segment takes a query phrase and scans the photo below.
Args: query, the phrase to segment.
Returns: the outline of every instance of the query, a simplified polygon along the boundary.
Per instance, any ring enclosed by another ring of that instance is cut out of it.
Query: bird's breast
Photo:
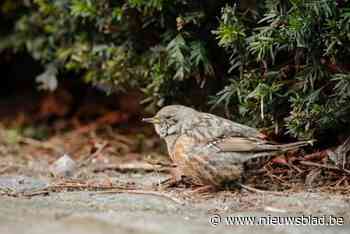
[[[172,152],[170,155],[172,160],[179,168],[183,173],[183,174],[188,176],[192,176],[196,173],[196,169],[192,167],[192,162],[191,158],[192,154],[191,153],[195,146],[196,142],[192,137],[186,135],[182,135],[177,139]]]
[[[185,135],[181,135],[176,141],[173,149],[172,160],[175,162],[180,162],[184,161],[184,162],[188,160],[188,153],[195,145],[195,141],[190,137]]]

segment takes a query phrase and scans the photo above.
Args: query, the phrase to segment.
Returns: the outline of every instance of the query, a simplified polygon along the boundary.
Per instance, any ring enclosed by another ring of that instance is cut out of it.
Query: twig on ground
[[[34,146],[34,147],[46,149],[56,151],[54,152],[58,152],[59,151],[57,147],[52,144],[48,142],[44,142],[40,141],[30,138],[25,137],[21,137],[20,140],[20,142],[26,144]]]
[[[100,145],[95,152],[88,156],[86,158],[82,160],[78,166],[78,168],[80,168],[86,166],[88,164],[97,156],[105,149],[108,144],[108,141],[106,141]]]
[[[125,185],[126,186],[120,185],[97,185],[89,183],[76,181],[65,181],[60,183],[55,184],[51,184],[44,188],[37,190],[29,192],[19,192],[13,191],[9,189],[1,189],[0,187],[0,195],[4,195],[14,197],[20,197],[22,196],[27,197],[31,197],[41,195],[47,195],[51,192],[60,192],[66,189],[67,189],[71,191],[82,191],[80,190],[92,191],[119,190],[128,190],[136,188],[131,186]]]
[[[343,181],[344,182],[347,178],[347,176],[343,176],[340,180],[339,179],[335,185],[335,187],[339,187]]]
[[[22,193],[18,194],[21,195],[25,197],[31,197],[43,195],[49,195],[50,192],[46,189],[42,189],[44,190],[40,190],[27,193]]]
[[[285,196],[286,194],[287,193],[274,191],[263,190],[257,189],[246,185],[240,184],[242,183],[237,183],[239,186],[248,191],[251,192],[262,194],[270,194],[274,195]]]
[[[0,170],[0,175],[6,173],[8,170],[9,169],[13,167],[12,165],[7,165]]]
[[[314,163],[316,162],[303,161],[299,161],[300,164],[308,166],[314,166],[327,169],[331,170],[335,170],[347,173],[348,174],[350,174],[350,171],[348,170],[339,168],[334,166],[324,164]]]
[[[316,160],[321,160],[325,158],[326,156],[327,158],[327,151],[326,150],[320,151],[319,151],[309,154],[306,155],[302,158],[307,161]]]
[[[285,213],[289,212],[287,210],[274,207],[270,206],[265,206],[264,209],[266,212],[270,212],[281,213]]]
[[[72,180],[70,181],[65,181],[54,184],[56,183],[54,183],[48,186],[47,189],[51,191],[55,191],[64,189],[83,190],[98,190],[117,189],[131,189],[135,188],[134,186],[130,186],[130,184],[115,185],[111,184],[98,184],[98,180],[97,182],[93,182],[79,181]]]
[[[299,173],[302,173],[304,171],[302,170],[296,166],[292,164],[288,164],[288,166],[292,168]]]
[[[155,191],[145,190],[132,190],[116,189],[112,189],[114,190],[109,190],[96,192],[91,195],[95,195],[104,194],[125,193],[133,194],[148,195],[156,196],[160,197],[165,198],[174,202],[181,205],[184,205],[185,203],[176,198],[165,193]]]
[[[106,134],[107,132],[108,136],[119,142],[120,142],[124,143],[128,145],[132,145],[135,144],[134,141],[129,138],[128,137],[121,134],[115,132],[115,130],[114,132],[110,126],[106,126],[105,128],[106,130]]]
[[[161,172],[169,172],[169,169],[165,167],[160,166],[152,165],[148,163],[126,163],[124,164],[113,164],[98,166],[92,170],[94,171],[92,172],[103,172],[109,170],[117,171],[122,172],[136,171],[149,172],[154,172],[152,171]]]
[[[316,179],[320,177],[321,171],[322,171],[321,168],[315,168],[315,169],[310,170],[305,179],[305,185],[309,187],[312,187],[313,183]]]

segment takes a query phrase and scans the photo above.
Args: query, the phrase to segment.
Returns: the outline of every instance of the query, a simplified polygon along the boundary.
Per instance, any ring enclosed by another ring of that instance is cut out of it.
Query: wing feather
[[[257,150],[258,143],[253,139],[246,138],[240,137],[225,137],[227,138],[220,139],[209,143],[216,147],[219,151],[224,152],[252,152]]]

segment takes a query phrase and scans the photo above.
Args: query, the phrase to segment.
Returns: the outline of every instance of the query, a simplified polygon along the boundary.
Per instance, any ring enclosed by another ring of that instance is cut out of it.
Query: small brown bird
[[[304,141],[287,144],[275,144],[265,140],[266,136],[256,129],[207,113],[200,112],[188,107],[177,105],[171,105],[163,108],[153,117],[142,119],[146,122],[153,123],[156,131],[166,142],[169,155],[180,171],[184,176],[192,178],[199,184],[208,185],[219,187],[228,182],[234,181],[238,181],[244,171],[244,164],[252,159],[271,156],[311,144],[313,141]]]

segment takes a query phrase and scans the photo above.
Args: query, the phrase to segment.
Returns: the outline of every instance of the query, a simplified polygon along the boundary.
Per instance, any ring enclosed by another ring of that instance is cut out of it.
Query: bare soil
[[[193,192],[195,188],[183,186],[168,188],[163,187],[158,183],[170,177],[170,163],[162,148],[160,140],[147,128],[142,126],[130,128],[102,128],[83,133],[72,131],[53,135],[41,141],[26,137],[12,129],[1,127],[0,158],[0,234],[30,233],[75,233],[195,233],[249,233],[257,230],[261,233],[349,233],[350,214],[349,189],[340,179],[326,182],[320,185],[317,178],[313,180],[310,187],[301,182],[301,177],[294,181],[286,178],[284,173],[277,182],[268,176],[271,171],[264,172],[266,173],[246,180],[251,187],[259,187],[259,177],[261,182],[260,187],[265,189],[270,182],[270,190],[279,190],[280,194],[264,193],[256,193],[236,189],[229,191],[199,193]],[[228,225],[225,221],[225,217],[284,217],[291,216],[296,217],[301,215],[319,217],[324,216],[341,218],[345,225],[312,226],[308,225]],[[71,178],[54,177],[48,168],[64,154],[69,155],[78,165]],[[209,220],[216,215],[221,215],[221,222],[214,226]],[[330,170],[321,171],[318,178],[324,178]],[[274,170],[286,169],[286,165],[277,167],[270,165]]]

